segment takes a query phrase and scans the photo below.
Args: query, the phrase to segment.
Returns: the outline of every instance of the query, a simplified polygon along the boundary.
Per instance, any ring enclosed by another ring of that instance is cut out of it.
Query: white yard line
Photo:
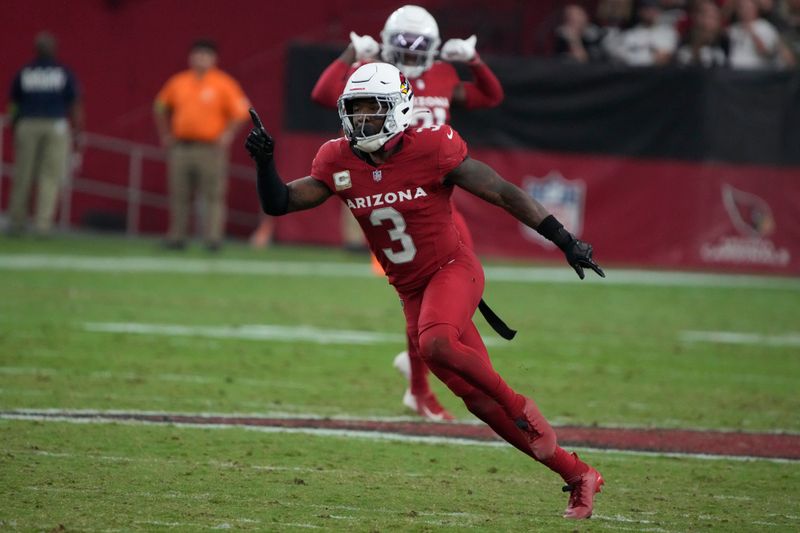
[[[300,276],[313,276],[331,278],[376,278],[367,263],[236,260],[232,259],[162,258],[141,256],[121,257],[53,255],[41,254],[0,254],[0,269],[15,270],[67,270],[97,272],[129,273],[144,272],[193,274],[212,274]],[[651,271],[627,269],[607,269],[608,278],[602,279],[588,275],[583,282],[566,265],[562,267],[509,267],[485,266],[487,280],[495,282],[546,283],[592,283],[627,285],[699,287],[756,288],[789,290],[800,291],[800,279],[786,277]]]
[[[636,527],[628,527],[622,526],[616,523],[611,524],[609,523],[602,523],[598,524],[604,529],[609,529],[615,531],[631,531],[647,533],[672,533],[672,531],[658,527],[644,527],[640,528]],[[592,514],[592,519],[594,519],[596,515]]]
[[[598,520],[606,522],[613,522],[613,529],[620,531],[634,531],[660,533],[669,533],[669,530],[653,525],[655,522],[650,520],[633,518],[626,517],[622,515],[607,516],[601,514],[593,513],[592,520]],[[621,523],[625,524],[629,527],[618,525]],[[636,527],[633,525],[639,525],[640,523],[641,527]]]
[[[88,331],[97,332],[201,337],[255,340],[269,340],[293,342],[299,341],[321,344],[372,344],[397,343],[401,344],[405,342],[405,336],[400,334],[336,329],[325,329],[307,326],[254,325],[230,326],[200,326],[135,323],[84,323],[83,328]]]
[[[360,421],[384,423],[407,422],[421,422],[419,416],[389,416],[358,414],[335,412],[323,413],[305,411],[318,406],[303,404],[288,404],[280,403],[281,410],[239,412],[139,410],[133,409],[103,409],[21,408],[7,410],[11,413],[25,415],[65,416],[88,415],[99,417],[106,415],[136,415],[165,417],[232,418],[329,420],[350,422]],[[670,419],[669,421],[650,420],[647,428],[634,424],[623,424],[599,421],[592,423],[594,427],[617,430],[659,429],[722,433],[749,433],[783,435],[800,435],[798,431],[783,428],[751,429],[716,427],[688,426],[683,420]],[[580,426],[580,423],[570,419],[550,419],[554,426]],[[20,374],[24,371],[34,373],[41,369],[22,367],[0,367],[0,373],[4,373],[5,369],[12,369],[13,373]],[[484,422],[467,414],[470,418],[457,421],[462,425],[484,426]],[[272,405],[268,403],[250,402],[261,408]],[[50,371],[50,375],[56,375],[56,369],[48,368],[40,370]],[[164,398],[165,401],[176,402],[174,398]],[[130,398],[121,396],[116,398]]]
[[[83,324],[84,330],[93,332],[198,337],[234,339],[263,341],[267,340],[283,342],[306,342],[325,345],[334,344],[357,345],[392,344],[404,345],[406,341],[405,335],[392,333],[335,329],[324,329],[306,325],[296,326],[267,325],[215,326],[200,326],[135,323],[92,323]],[[487,346],[501,347],[509,343],[487,336],[483,341]]]
[[[74,416],[88,415],[101,417],[105,415],[119,415],[166,416],[210,418],[214,417],[235,418],[258,418],[324,420],[347,421],[386,422],[420,422],[419,416],[375,416],[334,413],[327,414],[303,412],[298,409],[308,409],[309,405],[294,405],[281,403],[281,408],[296,407],[298,411],[219,412],[192,412],[152,410],[133,410],[129,409],[121,410],[111,409],[107,410],[87,409],[63,409],[57,408],[13,409],[14,414],[24,414],[36,415],[43,414],[47,416],[54,415]],[[483,425],[482,421],[475,419],[460,421],[460,423],[466,425]],[[6,367],[0,367],[1,372]]]
[[[681,341],[687,343],[696,343],[701,342],[723,344],[752,345],[778,347],[796,347],[800,346],[800,333],[793,332],[777,335],[771,335],[755,333],[723,331],[682,331],[679,336]]]
[[[85,374],[45,367],[20,367],[0,366],[0,374],[11,375],[36,375],[54,377],[61,375],[73,377],[78,376],[99,380],[153,380],[169,382],[178,382],[202,385],[203,384],[213,384],[232,383],[272,389],[276,388],[306,390],[308,385],[296,382],[276,380],[263,380],[222,375],[212,377],[200,375],[165,373],[153,374],[126,372],[97,371]],[[37,395],[44,394],[44,391],[20,391],[9,389],[0,389],[0,394],[18,394]],[[159,401],[163,400],[175,402],[175,398],[166,398],[154,397]],[[79,396],[86,396],[78,392],[70,393]],[[103,395],[108,398],[116,395]],[[147,395],[148,399],[153,397]]]
[[[355,438],[374,441],[476,446],[502,448],[507,448],[509,444],[499,441],[482,441],[460,438],[408,435],[384,432],[341,429],[275,427],[227,424],[182,423],[157,421],[133,420],[105,417],[101,414],[91,418],[77,418],[69,415],[69,411],[61,411],[62,415],[48,416],[20,411],[14,412],[0,413],[0,419],[11,420],[23,420],[45,422],[62,422],[76,424],[114,424],[137,425],[167,425],[175,427],[203,429],[242,429],[259,432],[281,434],[303,434],[324,437]],[[692,453],[656,452],[584,447],[574,447],[574,451],[621,454],[655,457],[688,458],[703,460],[761,461],[775,463],[790,464],[798,462],[789,459],[742,456],[716,455]]]
[[[216,530],[221,529],[238,529],[237,527],[226,522],[215,525],[210,525],[197,523],[179,522],[169,522],[153,520],[144,521],[138,520],[133,523],[148,526],[156,526],[162,528],[178,528],[191,530],[204,529]],[[248,519],[244,519],[244,523],[259,523],[261,522]],[[235,522],[242,522],[242,520],[235,520]]]

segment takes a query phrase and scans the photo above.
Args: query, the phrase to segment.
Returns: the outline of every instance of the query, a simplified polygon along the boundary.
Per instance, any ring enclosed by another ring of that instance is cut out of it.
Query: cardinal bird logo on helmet
[[[401,72],[399,72],[400,82],[400,92],[405,95],[411,95],[412,93],[411,85],[405,75]]]

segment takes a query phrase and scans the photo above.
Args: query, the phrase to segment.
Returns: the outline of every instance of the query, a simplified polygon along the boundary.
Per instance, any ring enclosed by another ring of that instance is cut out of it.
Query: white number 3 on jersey
[[[373,226],[381,226],[384,221],[392,221],[394,228],[387,230],[392,241],[399,241],[402,246],[401,251],[395,251],[390,248],[383,248],[382,251],[390,261],[396,264],[402,264],[410,262],[414,259],[417,251],[416,247],[410,235],[405,233],[406,227],[406,223],[402,215],[395,209],[391,207],[384,207],[373,211],[370,215],[370,221]]]

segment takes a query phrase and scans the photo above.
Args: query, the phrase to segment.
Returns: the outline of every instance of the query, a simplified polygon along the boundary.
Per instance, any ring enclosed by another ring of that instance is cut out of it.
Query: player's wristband
[[[288,210],[289,196],[288,188],[278,174],[274,163],[274,159],[270,158],[269,161],[257,164],[257,190],[262,209],[267,215],[277,216],[286,214]]]
[[[537,232],[558,246],[562,251],[566,251],[569,246],[575,239],[553,215],[548,215],[536,228]]]

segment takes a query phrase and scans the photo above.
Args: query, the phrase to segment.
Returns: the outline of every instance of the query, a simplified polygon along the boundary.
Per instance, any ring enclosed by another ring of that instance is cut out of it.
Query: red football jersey
[[[347,205],[361,226],[370,247],[389,278],[389,282],[401,290],[413,289],[423,285],[436,270],[450,260],[461,244],[459,234],[453,222],[450,198],[453,186],[444,183],[444,176],[463,162],[467,155],[467,147],[461,137],[450,126],[435,126],[430,128],[408,129],[403,135],[401,147],[383,165],[373,166],[354,154],[346,138],[333,139],[321,146],[313,162],[311,176],[322,182]]]
[[[450,111],[451,101],[455,87],[460,83],[460,79],[454,67],[449,63],[437,61],[418,78],[410,79],[414,93],[414,114],[418,126],[442,125],[450,122]]]

